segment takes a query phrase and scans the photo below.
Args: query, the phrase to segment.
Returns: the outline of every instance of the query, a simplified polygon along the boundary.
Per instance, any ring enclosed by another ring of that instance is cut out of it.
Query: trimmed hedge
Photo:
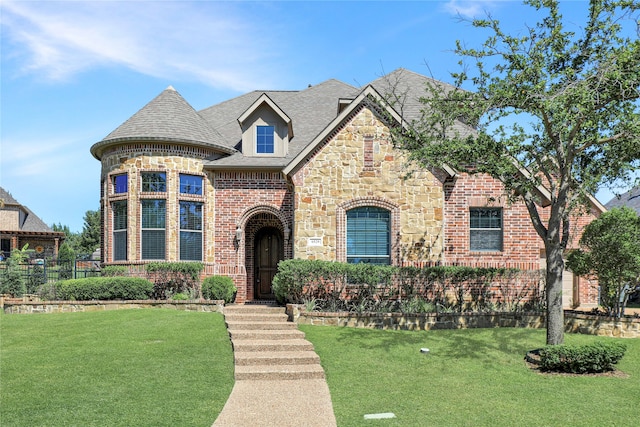
[[[104,277],[125,276],[128,276],[129,271],[127,267],[125,266],[113,265],[111,266],[107,266],[103,267],[101,271],[101,275]]]
[[[150,299],[153,289],[153,284],[149,281],[141,278],[123,277],[87,277],[89,278],[74,279],[57,282],[55,285],[55,295],[57,299],[66,300],[88,301],[91,300],[143,300]]]
[[[525,271],[501,268],[476,268],[461,266],[398,267],[367,264],[353,264],[328,261],[291,259],[278,263],[278,272],[273,280],[273,291],[278,301],[299,304],[308,304],[321,311],[372,311],[385,312],[415,310],[434,310],[438,312],[498,311],[542,311],[544,303],[542,276],[539,271]]]
[[[237,290],[231,277],[225,276],[220,276],[216,275],[205,278],[202,285],[202,294],[205,299],[216,300],[224,300],[226,304],[232,302]]]
[[[152,294],[154,299],[169,299],[174,295],[178,293],[191,293],[198,297],[201,295],[200,282],[200,273],[204,270],[204,265],[200,262],[155,262],[144,265],[149,280],[153,282],[154,286]]]
[[[615,365],[621,360],[626,350],[626,345],[619,342],[598,342],[592,344],[577,346],[564,345],[548,346],[540,350],[540,370],[547,371],[582,374],[587,373],[599,373],[613,370]]]

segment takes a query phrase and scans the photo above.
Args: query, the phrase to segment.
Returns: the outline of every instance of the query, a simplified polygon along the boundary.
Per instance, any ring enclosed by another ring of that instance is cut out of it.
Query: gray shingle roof
[[[623,194],[618,197],[615,197],[611,200],[605,205],[607,209],[615,208],[619,207],[626,206],[633,209],[640,215],[640,187],[636,187]]]
[[[293,124],[294,136],[289,143],[289,150],[287,156],[282,158],[252,157],[245,157],[240,152],[231,156],[208,162],[209,166],[237,168],[281,168],[286,165],[302,150],[336,117],[338,109],[338,99],[348,97],[354,97],[360,91],[354,87],[334,79],[332,79],[300,91],[254,91],[199,111],[200,115],[228,141],[238,148],[242,138],[242,132],[237,120],[263,93],[270,97],[291,119]]]
[[[339,100],[354,100],[363,90],[331,78],[320,84],[298,91],[253,91],[196,112],[173,88],[168,88],[105,138],[91,148],[92,155],[99,159],[104,148],[112,144],[131,140],[148,141],[161,141],[206,144],[211,145],[230,155],[206,162],[206,166],[214,168],[284,168],[301,153],[338,117]],[[294,135],[289,142],[287,157],[256,157],[244,156],[241,151],[242,132],[238,120],[264,93],[291,119]],[[425,93],[425,84],[434,80],[404,69],[399,69],[372,82],[371,86],[384,97],[393,90],[402,96],[403,112],[406,120],[418,119],[423,105],[419,100]],[[447,89],[453,87],[436,81]]]
[[[15,198],[8,192],[1,187],[0,188],[0,199],[2,199],[3,200],[5,205],[19,205],[19,204]]]
[[[114,143],[137,140],[146,141],[163,141],[203,145],[214,147],[226,153],[234,152],[225,139],[202,118],[184,99],[175,89],[169,87],[146,105],[120,126],[91,148],[91,152],[96,158],[100,158],[102,149],[106,146]]]
[[[18,231],[25,232],[48,233],[53,233],[53,230],[42,221],[38,216],[25,206],[20,204],[12,195],[2,188],[0,186],[0,198],[4,200],[5,208],[8,206],[18,207],[18,209],[22,210],[24,214],[24,220],[22,224],[18,224],[19,230],[2,230],[5,231]]]

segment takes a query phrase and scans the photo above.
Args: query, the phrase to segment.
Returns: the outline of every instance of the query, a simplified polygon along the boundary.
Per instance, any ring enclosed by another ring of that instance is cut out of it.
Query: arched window
[[[390,211],[382,208],[369,206],[363,206],[346,211],[346,250],[347,262],[352,263],[364,263],[389,265],[391,263],[390,252]]]

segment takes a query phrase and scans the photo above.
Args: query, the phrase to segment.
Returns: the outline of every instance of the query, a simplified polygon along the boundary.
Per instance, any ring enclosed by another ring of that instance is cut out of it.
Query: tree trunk
[[[564,315],[562,298],[563,286],[563,275],[564,267],[563,252],[561,248],[555,245],[549,244],[546,249],[547,262],[546,277],[546,287],[547,313],[547,345],[556,345],[563,344],[564,340]]]

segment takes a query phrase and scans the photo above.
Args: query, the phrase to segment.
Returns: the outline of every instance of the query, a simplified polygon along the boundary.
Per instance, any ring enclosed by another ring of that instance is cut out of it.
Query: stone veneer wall
[[[362,108],[347,121],[322,147],[318,148],[308,162],[293,174],[292,178],[295,188],[294,258],[346,261],[345,236],[345,212],[349,209],[360,206],[377,206],[391,210],[391,249],[392,263],[396,265],[414,262],[439,261],[441,257],[443,233],[443,196],[442,185],[432,173],[422,170],[416,171],[412,177],[406,179],[407,165],[403,156],[391,143],[388,129],[370,109]],[[310,244],[310,238],[317,238],[315,244]]]
[[[388,313],[356,314],[345,312],[330,313],[312,312],[305,312],[303,306],[288,303],[286,310],[290,320],[300,324],[378,329],[403,330],[424,330],[509,327],[545,328],[545,315],[530,313],[470,313],[466,314],[452,313],[430,313],[413,315],[400,313]],[[567,311],[565,315],[565,332],[604,336],[627,338],[640,338],[640,318],[625,318],[618,321],[610,318]]]
[[[179,204],[181,200],[203,202],[203,263],[213,263],[215,252],[215,230],[213,226],[215,219],[215,201],[211,175],[203,170],[203,159],[215,156],[215,151],[169,144],[130,144],[116,147],[104,154],[102,160],[101,191],[102,195],[101,204],[103,223],[103,259],[108,264],[113,263],[112,233],[113,231],[111,202],[123,200],[128,203],[127,253],[128,261],[141,261],[140,226],[140,200],[145,199],[166,199],[166,250],[165,261],[179,261]],[[141,191],[141,172],[166,172],[167,191],[161,193]],[[179,194],[179,177],[181,173],[203,176],[203,196]],[[114,194],[112,177],[123,173],[128,173],[128,193]],[[119,261],[123,264],[128,262]]]
[[[0,306],[6,314],[62,313],[75,312],[87,312],[131,309],[158,308],[202,312],[221,312],[224,305],[224,301],[168,301],[146,300],[124,301],[15,301],[3,301]]]

